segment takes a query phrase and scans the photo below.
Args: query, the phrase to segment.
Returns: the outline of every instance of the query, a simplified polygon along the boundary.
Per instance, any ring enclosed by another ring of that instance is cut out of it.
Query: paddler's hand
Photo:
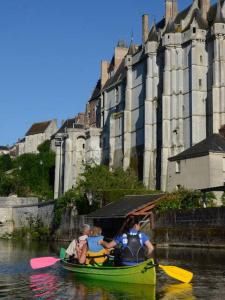
[[[102,240],[100,240],[96,243],[98,243],[98,245],[103,245],[104,241]]]

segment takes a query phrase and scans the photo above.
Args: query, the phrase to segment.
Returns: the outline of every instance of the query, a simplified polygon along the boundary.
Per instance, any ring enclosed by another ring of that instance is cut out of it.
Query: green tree
[[[8,196],[11,193],[15,193],[19,196],[36,196],[44,200],[53,198],[54,180],[54,172],[55,156],[54,152],[50,148],[50,141],[46,141],[38,147],[39,153],[37,154],[30,153],[22,155],[16,158],[13,163],[10,164],[9,158],[5,158],[2,170],[0,168],[0,195]],[[9,173],[7,170],[12,167],[13,164],[13,168]]]
[[[1,155],[0,158],[0,172],[5,172],[12,169],[13,167],[13,162],[10,156],[11,155],[5,154],[7,155]]]

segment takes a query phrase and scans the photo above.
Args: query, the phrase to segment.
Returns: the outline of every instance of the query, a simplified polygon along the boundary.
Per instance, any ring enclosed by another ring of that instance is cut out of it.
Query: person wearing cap
[[[85,257],[84,259],[83,254],[86,250],[87,246],[87,239],[90,234],[91,229],[89,224],[83,224],[81,228],[81,235],[78,239],[74,239],[70,244],[66,250],[66,254],[69,256],[69,260],[72,262],[83,263],[85,262]]]
[[[126,228],[122,234],[117,236],[114,240],[109,243],[103,240],[99,241],[99,244],[108,249],[115,248],[115,265],[124,265],[129,266],[137,264],[142,262],[151,256],[153,252],[154,248],[148,236],[144,232],[140,231],[141,222],[137,217],[131,216],[128,221]]]

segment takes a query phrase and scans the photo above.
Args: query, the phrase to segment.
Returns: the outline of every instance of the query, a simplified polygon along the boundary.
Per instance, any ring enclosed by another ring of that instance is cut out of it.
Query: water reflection
[[[60,279],[56,276],[52,274],[38,274],[34,275],[31,275],[30,278],[30,287],[33,292],[34,292],[34,298],[47,297],[47,295],[49,300],[53,294],[54,296],[54,292],[59,288],[58,279]]]
[[[157,287],[146,286],[95,281],[93,282],[82,279],[77,279],[73,273],[63,270],[58,263],[52,267],[40,270],[31,270],[29,263],[30,258],[45,256],[58,256],[60,245],[20,243],[0,240],[0,299],[7,300],[27,299],[44,300],[61,300],[65,299],[70,300],[111,300],[116,299],[123,300],[139,299],[150,300],[178,300],[184,300],[205,299],[216,300],[225,298],[225,254],[224,250],[212,250],[183,248],[157,249],[158,260],[161,264],[170,265],[175,265],[194,272],[193,284],[180,284],[160,270],[157,271]]]
[[[196,298],[193,294],[193,289],[191,284],[187,284],[186,283],[182,284],[178,284],[166,285],[159,291],[160,299],[165,300],[179,299],[186,300],[195,300]]]

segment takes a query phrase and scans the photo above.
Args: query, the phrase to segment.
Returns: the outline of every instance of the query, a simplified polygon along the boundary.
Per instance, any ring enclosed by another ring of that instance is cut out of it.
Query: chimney
[[[127,55],[128,51],[128,48],[124,46],[119,46],[115,47],[114,54],[114,67],[116,71],[117,69],[126,55]]]
[[[210,8],[210,0],[198,0],[198,4],[201,11],[202,16],[204,20],[207,20],[207,15]]]
[[[166,10],[165,14],[165,18],[166,24],[168,23],[170,19],[171,19],[173,22],[178,12],[177,4],[177,0],[166,0],[165,3],[165,10]]]
[[[109,62],[107,61],[101,61],[101,88],[103,87],[108,79],[108,72]]]
[[[145,13],[142,17],[142,44],[144,45],[146,42],[148,38],[149,30],[149,16],[146,14]]]

